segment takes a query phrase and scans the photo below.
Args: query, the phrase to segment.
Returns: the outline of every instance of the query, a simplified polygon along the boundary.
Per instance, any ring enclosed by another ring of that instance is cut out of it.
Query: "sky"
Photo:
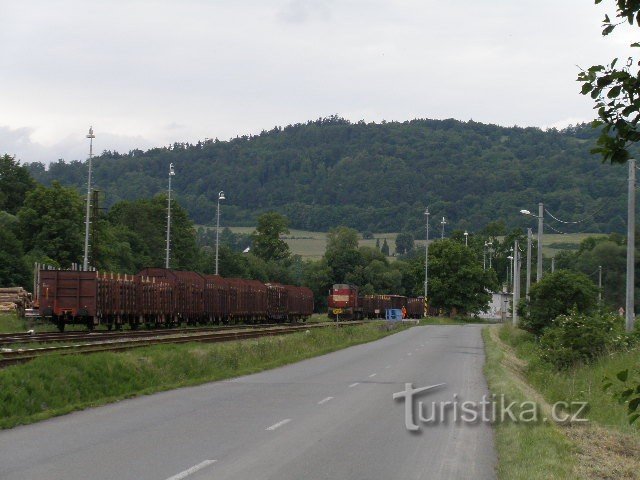
[[[93,2],[66,0],[0,0],[0,154],[8,153],[25,162],[87,159],[89,125],[95,130],[94,153],[110,150],[122,152],[214,138],[222,140],[336,114],[353,121],[402,121],[419,118],[472,120],[506,126],[563,127],[594,118],[592,100],[579,94],[578,69],[628,56],[628,45],[634,38],[630,28],[602,38],[600,25],[605,13],[614,14],[614,0],[596,6],[591,0],[178,0]]]

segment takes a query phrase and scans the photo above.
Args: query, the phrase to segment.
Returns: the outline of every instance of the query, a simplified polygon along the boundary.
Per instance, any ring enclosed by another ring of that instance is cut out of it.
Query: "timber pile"
[[[7,288],[0,288],[0,312],[9,312],[17,310],[20,315],[24,315],[25,309],[32,308],[33,305],[31,293],[27,292],[23,287],[9,287]]]

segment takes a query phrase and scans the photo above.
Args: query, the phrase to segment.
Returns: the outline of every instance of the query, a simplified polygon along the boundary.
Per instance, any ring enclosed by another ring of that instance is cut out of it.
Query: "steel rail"
[[[230,332],[226,331],[210,332],[191,334],[181,334],[174,336],[149,337],[136,339],[110,340],[99,343],[89,343],[59,346],[53,346],[5,351],[0,352],[0,367],[24,363],[41,356],[54,356],[76,354],[87,354],[103,352],[115,352],[162,344],[177,344],[195,342],[210,343],[259,338],[259,337],[283,335],[316,328],[324,328],[334,326],[361,325],[364,321],[352,322],[331,322],[303,325],[264,328],[242,329]]]

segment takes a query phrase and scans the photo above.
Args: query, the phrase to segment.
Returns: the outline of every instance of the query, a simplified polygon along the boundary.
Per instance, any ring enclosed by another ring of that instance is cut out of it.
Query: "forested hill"
[[[599,158],[588,153],[595,143],[596,133],[587,124],[561,131],[499,126],[452,120],[416,120],[399,123],[351,123],[337,116],[224,141],[216,140],[120,154],[106,151],[94,160],[94,184],[105,193],[108,206],[120,200],[151,196],[167,189],[168,163],[174,163],[176,172],[173,182],[179,200],[198,224],[214,223],[217,194],[221,189],[227,193],[222,219],[226,225],[252,225],[256,216],[263,211],[274,209],[289,216],[292,227],[310,230],[324,230],[339,225],[348,225],[362,231],[422,231],[424,207],[428,204],[434,218],[447,217],[448,228],[477,230],[491,221],[502,220],[509,226],[530,226],[533,220],[518,214],[520,208],[535,211],[541,200],[557,218],[581,218],[597,212],[593,219],[567,231],[623,231],[626,203],[626,166],[602,165]],[[47,184],[54,180],[84,188],[86,180],[86,162],[58,162],[46,169],[41,163],[30,164],[30,170],[37,180]]]

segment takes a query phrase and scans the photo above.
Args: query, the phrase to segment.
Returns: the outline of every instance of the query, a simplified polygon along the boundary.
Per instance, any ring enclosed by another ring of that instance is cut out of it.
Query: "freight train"
[[[99,325],[119,329],[127,323],[134,330],[143,325],[149,328],[167,327],[180,325],[245,323],[282,322],[305,321],[313,312],[313,293],[309,288],[235,278],[225,278],[215,275],[203,275],[199,273],[160,268],[147,268],[135,275],[104,273],[96,271],[58,270],[43,269],[39,271],[38,296],[40,315],[55,324],[61,332],[69,324],[83,324],[92,329]]]
[[[420,318],[424,316],[424,297],[409,297],[397,295],[359,295],[357,286],[346,284],[334,284],[329,292],[328,301],[328,316],[333,319],[356,320],[366,318],[370,319],[385,318],[387,309],[399,309],[406,308],[407,318]],[[437,309],[429,308],[429,315],[437,315]]]

